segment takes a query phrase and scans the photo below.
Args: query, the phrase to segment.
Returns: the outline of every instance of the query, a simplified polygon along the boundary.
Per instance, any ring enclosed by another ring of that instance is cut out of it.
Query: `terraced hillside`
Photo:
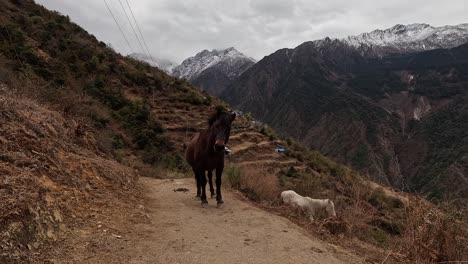
[[[272,141],[268,136],[261,133],[259,129],[254,126],[253,122],[242,116],[235,119],[228,144],[233,153],[228,162],[239,166],[260,165],[264,165],[271,167],[271,171],[278,171],[282,169],[286,169],[292,166],[298,169],[305,169],[304,165],[296,159],[275,152],[276,148],[285,146],[287,143],[275,137]],[[151,106],[153,114],[158,117],[173,147],[176,149],[182,159],[184,151],[184,144],[188,142],[195,132],[200,131],[207,128],[207,121],[209,117],[213,112],[213,105],[222,103],[215,98],[209,100],[213,100],[212,105],[198,104],[192,104],[182,101],[174,96],[167,96],[167,91],[155,92],[150,101],[155,98]],[[127,91],[127,96],[136,100],[148,100],[147,94],[140,94],[136,91],[131,92]],[[210,97],[206,93],[205,98]]]

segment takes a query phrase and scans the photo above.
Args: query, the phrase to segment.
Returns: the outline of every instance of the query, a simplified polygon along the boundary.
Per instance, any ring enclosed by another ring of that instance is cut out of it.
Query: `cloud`
[[[427,23],[437,26],[452,24],[466,23],[468,10],[465,0],[453,0],[449,3],[438,0],[395,0],[391,1],[377,0],[363,0],[359,1],[341,0],[314,1],[306,0],[238,0],[234,1],[220,0],[121,0],[124,6],[129,2],[138,21],[149,49],[153,56],[170,59],[179,63],[184,59],[193,55],[204,49],[220,49],[234,46],[240,51],[257,59],[261,58],[281,48],[292,48],[306,41],[328,37],[342,37],[390,27],[396,24]],[[103,0],[64,1],[60,0],[35,0],[40,4],[69,16],[75,22],[104,42],[112,44],[115,49],[124,54],[131,52],[108,12]],[[134,52],[142,52],[122,9],[118,0],[106,0],[130,42]]]

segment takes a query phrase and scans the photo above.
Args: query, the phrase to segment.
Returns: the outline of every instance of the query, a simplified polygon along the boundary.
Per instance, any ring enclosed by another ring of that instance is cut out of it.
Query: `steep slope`
[[[46,108],[31,100],[20,98],[9,92],[8,88],[2,85],[0,89],[0,172],[2,179],[0,186],[0,238],[1,242],[0,263],[28,263],[27,259],[47,241],[57,241],[64,233],[76,226],[76,222],[91,215],[97,206],[95,201],[99,200],[103,203],[111,203],[125,198],[130,201],[135,199],[134,188],[137,178],[134,170],[121,164],[98,149],[97,135],[90,131],[83,130],[83,124],[78,120],[64,117],[61,113]]]
[[[212,50],[211,52],[207,50],[202,51],[195,56],[187,59],[173,70],[172,75],[176,77],[186,79],[195,85],[207,91],[211,94],[218,95],[222,93],[225,87],[255,63],[255,60],[246,56],[232,47],[224,50]]]
[[[137,53],[133,53],[128,56],[136,60],[147,63],[152,66],[158,68],[168,74],[171,74],[174,68],[178,66],[177,63],[174,62],[167,59],[155,58],[151,56],[145,55],[147,54]]]
[[[441,191],[432,184],[430,187],[414,183],[413,178],[420,178],[419,182],[431,182],[440,169],[435,169],[429,157],[443,150],[439,148],[431,148],[431,153],[416,156],[405,153],[410,149],[402,148],[425,126],[413,126],[440,111],[450,108],[463,112],[461,105],[466,102],[467,88],[467,72],[468,44],[452,49],[443,49],[411,54],[397,54],[380,57],[362,55],[362,51],[341,40],[324,39],[319,41],[305,43],[294,49],[282,49],[265,58],[248,70],[222,94],[222,98],[239,108],[252,113],[261,120],[271,125],[285,135],[291,136],[331,157],[357,168],[379,182],[389,184],[401,188],[430,191],[441,194],[448,191]],[[407,164],[415,163],[415,159],[421,159],[427,170],[415,172],[413,167],[401,166],[400,162]],[[454,142],[463,141],[464,135],[456,132],[450,135]],[[447,154],[443,159],[451,160],[444,167],[463,157],[450,157],[454,153]],[[452,131],[453,123],[447,122],[445,130]],[[465,182],[466,175],[458,176],[461,182]],[[452,186],[464,190],[466,185],[457,185]],[[402,160],[402,156],[411,160]]]

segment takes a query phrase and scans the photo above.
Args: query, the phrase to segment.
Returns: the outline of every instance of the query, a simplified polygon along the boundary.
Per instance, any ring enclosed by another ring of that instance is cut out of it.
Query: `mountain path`
[[[141,178],[141,183],[148,199],[149,222],[138,225],[137,229],[143,231],[137,242],[128,253],[128,263],[270,263],[362,263],[361,259],[343,250],[312,237],[299,227],[286,219],[269,213],[239,199],[234,192],[224,190],[225,207],[221,209],[216,208],[216,202],[213,198],[209,200],[209,208],[205,209],[201,208],[200,203],[194,196],[194,179],[159,180],[148,178]],[[174,192],[178,188],[184,188],[191,191],[185,192]]]
[[[143,205],[129,200],[127,207],[117,204],[108,203],[107,210],[94,213],[92,224],[71,230],[56,247],[51,248],[30,263],[104,263],[108,264],[125,263],[133,264],[176,263],[182,264],[213,263],[258,263],[262,264],[311,263],[329,264],[340,263],[364,263],[363,259],[339,247],[320,240],[312,236],[303,229],[285,218],[269,213],[252,205],[239,194],[228,189],[223,189],[224,208],[218,210],[215,199],[209,199],[209,208],[201,208],[200,201],[194,197],[195,183],[193,178],[177,179],[159,179],[140,177],[139,188],[143,195]],[[180,188],[186,191],[174,191]]]

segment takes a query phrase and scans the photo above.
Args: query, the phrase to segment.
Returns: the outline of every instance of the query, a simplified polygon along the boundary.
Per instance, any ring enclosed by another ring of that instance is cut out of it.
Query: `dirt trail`
[[[236,198],[236,195],[228,191],[224,192],[225,208],[217,209],[215,200],[209,200],[210,205],[209,209],[201,209],[199,201],[194,198],[194,179],[160,180],[141,178],[141,183],[146,190],[150,222],[137,226],[144,234],[128,253],[129,263],[278,263],[358,263],[362,262],[359,258],[342,250],[311,237],[300,228],[286,219],[270,214]],[[185,188],[193,191],[185,192],[173,192],[177,188]]]
[[[135,264],[152,263],[170,264],[225,263],[244,263],[287,264],[318,263],[322,264],[335,263],[364,263],[363,259],[338,247],[319,240],[288,220],[260,209],[243,200],[241,196],[229,190],[224,190],[225,205],[223,209],[216,208],[216,201],[210,199],[208,209],[201,208],[199,200],[194,198],[194,179],[161,180],[141,177],[139,190],[144,192],[144,205],[129,201],[129,203],[108,203],[106,211],[93,211],[93,218],[86,221],[93,223],[70,231],[59,243],[42,254],[33,263],[104,263],[109,264],[126,263]],[[179,188],[187,188],[188,192],[174,192]]]

